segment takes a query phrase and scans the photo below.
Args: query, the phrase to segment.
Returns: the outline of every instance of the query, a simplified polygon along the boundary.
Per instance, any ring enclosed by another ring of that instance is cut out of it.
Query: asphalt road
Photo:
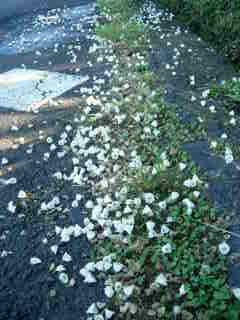
[[[71,6],[75,6],[92,2],[94,2],[90,0],[10,0],[6,1],[0,1],[0,21],[5,19],[9,17],[22,15],[23,14],[27,12],[57,8],[65,6],[69,7]]]
[[[72,155],[70,151],[60,157],[65,148],[57,144],[67,125],[71,125],[72,129],[68,134],[66,145],[70,145],[72,137],[79,124],[73,120],[83,112],[79,108],[82,104],[81,88],[93,88],[94,77],[103,79],[107,66],[102,62],[97,62],[95,56],[89,53],[89,49],[94,43],[92,27],[95,15],[94,6],[79,6],[83,1],[53,1],[50,6],[73,5],[71,9],[66,9],[51,12],[43,11],[44,15],[59,15],[58,23],[43,24],[38,19],[38,14],[32,13],[18,17],[12,17],[1,23],[1,28],[4,32],[0,46],[0,73],[24,66],[28,69],[65,73],[78,76],[88,76],[89,80],[81,86],[75,87],[56,100],[56,105],[42,107],[39,114],[19,112],[0,107],[0,160],[7,158],[8,164],[0,164],[0,251],[0,320],[86,320],[85,311],[93,301],[104,301],[103,288],[101,284],[85,284],[79,273],[79,269],[89,261],[90,249],[89,243],[83,238],[77,238],[68,243],[60,243],[59,238],[55,233],[55,226],[69,226],[82,223],[83,213],[83,205],[90,196],[87,185],[84,190],[72,185],[67,181],[58,181],[52,175],[57,172],[62,172],[69,176],[73,170]],[[63,285],[58,278],[58,273],[50,268],[63,264],[62,256],[67,251],[72,257],[72,261],[65,266],[70,280],[74,279],[74,286]],[[42,203],[51,201],[55,195],[59,197],[62,209],[49,214],[38,214]],[[76,209],[72,208],[72,202],[77,194],[84,195],[83,201]],[[30,195],[29,200],[20,201],[16,198],[21,189]],[[38,265],[30,265],[30,259],[34,256],[41,257],[42,263]],[[6,185],[2,182],[13,177],[17,179],[17,184]],[[57,149],[50,152],[50,146],[46,140],[50,136]],[[17,206],[15,212],[9,212],[8,205],[12,200]],[[51,252],[50,247],[57,244],[59,246],[57,255]],[[50,156],[48,160],[43,160],[48,152]],[[74,2],[80,8],[74,8]],[[40,41],[34,41],[38,36]]]

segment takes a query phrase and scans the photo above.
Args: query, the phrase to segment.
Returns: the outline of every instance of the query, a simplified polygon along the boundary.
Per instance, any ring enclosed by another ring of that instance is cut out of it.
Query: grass
[[[167,7],[175,13],[183,22],[188,24],[194,31],[200,34],[203,38],[212,42],[234,61],[235,63],[240,64],[240,39],[239,35],[240,31],[240,8],[238,0],[234,0],[230,1],[226,0],[211,0],[213,1],[205,0],[156,0],[156,2]]]
[[[123,148],[126,153],[121,163],[121,174],[116,184],[117,195],[112,194],[119,206],[116,217],[111,213],[112,221],[122,221],[117,218],[120,213],[122,219],[134,218],[135,223],[132,232],[123,236],[97,240],[94,259],[98,261],[109,255],[125,266],[127,271],[108,275],[107,282],[109,286],[116,288],[110,302],[117,315],[116,319],[140,319],[225,320],[237,320],[240,316],[240,303],[233,296],[227,284],[227,257],[219,253],[219,244],[226,239],[227,234],[222,228],[226,225],[224,220],[218,216],[211,204],[204,196],[204,177],[200,177],[192,189],[183,185],[194,176],[200,176],[199,170],[182,149],[182,144],[193,140],[204,132],[201,127],[193,128],[182,125],[176,116],[175,111],[163,102],[161,90],[157,88],[157,81],[149,70],[146,59],[138,59],[137,52],[143,56],[147,56],[147,41],[142,42],[141,39],[147,39],[147,30],[130,18],[134,11],[127,11],[127,2],[107,0],[101,0],[99,5],[108,22],[97,27],[97,35],[111,42],[118,59],[117,75],[113,80],[113,87],[120,88],[127,84],[127,92],[119,90],[114,92],[114,97],[110,104],[117,106],[121,114],[125,116],[121,125],[115,123],[112,114],[105,114],[101,122],[110,123],[115,134],[112,139],[115,145]],[[126,299],[123,293],[124,286],[133,286],[133,293]],[[149,226],[152,222],[158,234],[163,226],[167,227],[161,236],[155,235]],[[140,161],[140,165],[130,166],[132,156],[135,162]],[[157,283],[158,276],[163,276],[162,284]],[[172,249],[167,253],[163,251],[166,245]],[[135,53],[129,54],[133,46]],[[184,163],[185,169],[179,169]]]

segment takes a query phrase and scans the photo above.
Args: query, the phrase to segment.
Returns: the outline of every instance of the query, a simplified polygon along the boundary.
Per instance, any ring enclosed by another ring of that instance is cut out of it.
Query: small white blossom
[[[16,205],[12,202],[14,201],[10,201],[8,204],[7,209],[9,212],[14,213],[15,213],[16,209]]]
[[[66,252],[65,252],[62,258],[63,261],[66,262],[71,262],[72,260],[71,256]]]
[[[58,246],[56,245],[52,245],[50,248],[53,253],[56,254],[57,254],[58,248]]]
[[[239,300],[240,300],[240,288],[233,288],[232,291],[234,296]]]
[[[40,259],[37,257],[32,257],[30,260],[30,264],[33,265],[39,264],[42,263],[41,259]]]
[[[232,151],[231,149],[227,147],[225,150],[225,160],[226,164],[229,164],[233,162],[234,161],[234,157],[233,156]]]
[[[165,210],[167,208],[167,204],[166,201],[160,201],[158,204],[158,205],[160,209],[161,210]]]
[[[146,224],[147,229],[148,233],[148,238],[151,239],[156,237],[157,235],[156,231],[154,230],[155,226],[155,223],[151,221],[148,221]]]
[[[180,297],[181,296],[182,296],[186,294],[186,292],[184,284],[182,284],[179,290]]]
[[[28,198],[27,197],[27,195],[25,191],[21,190],[20,192],[19,190],[18,197],[20,199]]]
[[[134,289],[134,285],[129,285],[131,286],[124,286],[123,289],[124,294],[128,297],[130,297],[132,294]]]
[[[166,276],[162,273],[160,273],[155,280],[154,284],[155,283],[157,285],[163,286],[167,286],[167,280]]]
[[[155,200],[154,194],[150,193],[144,193],[143,196],[143,198],[147,204],[152,204]]]
[[[104,310],[105,314],[105,319],[107,320],[112,319],[112,318],[115,313],[112,311],[108,309],[106,309]]]
[[[219,250],[222,255],[227,255],[230,251],[230,247],[224,240],[223,242],[219,244]]]
[[[112,298],[114,295],[114,290],[112,286],[106,286],[104,289],[105,294],[108,298]]]
[[[67,284],[69,282],[69,278],[67,274],[63,272],[62,271],[59,275],[59,279],[63,284]]]
[[[88,314],[97,314],[98,313],[98,309],[96,305],[96,303],[94,303],[90,305],[86,312]]]
[[[172,252],[172,249],[171,244],[168,243],[166,244],[162,247],[162,251],[164,254],[168,254]]]

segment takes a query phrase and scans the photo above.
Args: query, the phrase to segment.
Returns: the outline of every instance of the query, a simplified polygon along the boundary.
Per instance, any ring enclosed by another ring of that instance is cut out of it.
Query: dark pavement
[[[60,172],[69,176],[73,170],[72,154],[69,146],[78,126],[77,118],[82,114],[81,106],[83,99],[82,89],[86,90],[93,87],[93,77],[104,78],[104,71],[109,67],[97,61],[95,55],[89,54],[89,48],[95,42],[91,28],[95,18],[95,7],[91,5],[77,8],[47,11],[41,11],[41,15],[47,17],[57,15],[59,18],[57,23],[36,23],[39,12],[12,18],[1,24],[2,36],[0,44],[0,73],[16,68],[28,68],[72,74],[89,77],[88,81],[55,99],[53,104],[46,104],[42,106],[39,113],[18,112],[0,107],[0,264],[0,320],[78,320],[86,318],[85,311],[93,301],[103,301],[103,290],[100,284],[84,284],[78,270],[86,264],[91,253],[88,242],[81,237],[74,239],[68,243],[61,243],[55,231],[56,226],[69,226],[82,223],[84,215],[83,203],[90,197],[88,187],[78,187],[66,180],[59,180],[53,177],[54,173]],[[74,279],[72,286],[61,283],[55,270],[58,265],[65,265],[69,279]],[[39,211],[42,203],[51,201],[55,197],[59,197],[61,203],[48,213]],[[51,1],[51,5],[79,5],[84,1]],[[72,202],[78,194],[85,195],[77,208],[72,208]],[[72,257],[72,262],[67,264],[62,261],[62,255],[66,250]],[[30,265],[30,259],[36,256],[43,261],[38,265]],[[21,190],[27,193],[27,199],[17,199],[18,194]],[[58,252],[55,256],[49,248],[53,245],[59,245]],[[7,185],[4,181],[15,177],[18,183]],[[62,134],[67,135],[65,144],[59,143]],[[16,207],[14,212],[8,209],[12,202]],[[36,36],[40,36],[41,41],[32,41]],[[48,144],[47,137],[51,137],[53,142]],[[56,34],[54,38],[48,38],[52,34]],[[1,160],[7,158],[8,163]]]

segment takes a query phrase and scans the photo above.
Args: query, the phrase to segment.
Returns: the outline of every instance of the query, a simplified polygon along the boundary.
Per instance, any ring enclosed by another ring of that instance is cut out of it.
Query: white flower
[[[143,196],[143,198],[147,204],[152,204],[155,200],[154,194],[150,193],[144,193]]]
[[[70,240],[70,239],[71,231],[70,233],[68,228],[63,228],[61,232],[61,242],[69,242]]]
[[[193,179],[188,179],[184,181],[183,185],[188,188],[192,188],[196,187],[198,183],[201,183],[201,180],[196,176],[198,175],[195,175],[191,178]]]
[[[84,282],[87,283],[96,283],[96,279],[95,278],[92,274],[92,273],[87,270],[83,268],[83,269],[80,270],[80,274],[84,277]]]
[[[5,180],[4,184],[8,185],[12,185],[17,183],[17,179],[14,177],[12,177],[10,178],[6,180]]]
[[[71,262],[72,260],[71,256],[66,252],[65,252],[62,258],[63,261],[66,262]]]
[[[161,210],[165,210],[167,208],[167,204],[166,201],[160,201],[158,204],[158,205],[160,209]]]
[[[185,199],[184,198],[182,202],[187,208],[187,214],[189,214],[189,216],[192,212],[192,211],[195,207],[195,205],[190,199],[186,198]]]
[[[154,229],[155,227],[155,223],[151,221],[148,221],[146,224],[147,229],[148,233],[148,237],[149,239],[153,238],[157,236],[157,234]]]
[[[90,262],[85,265],[85,269],[88,271],[93,272],[96,270],[95,265],[95,263],[94,262]]]
[[[88,314],[97,314],[98,313],[98,309],[96,303],[94,303],[90,305],[86,312]]]
[[[104,271],[104,265],[103,261],[98,261],[95,265],[95,266],[98,271]]]
[[[87,230],[86,237],[87,235],[87,238],[89,241],[94,239],[96,235],[96,233],[95,232],[91,230]]]
[[[149,206],[145,206],[143,209],[142,213],[144,213],[142,214],[150,217],[153,216],[153,212],[151,208]]]
[[[59,279],[63,284],[67,284],[69,282],[69,278],[67,274],[63,272],[62,271],[59,275]]]
[[[171,203],[176,201],[179,197],[180,196],[178,192],[172,192],[168,198],[167,201]]]
[[[212,113],[216,113],[216,111],[215,106],[211,105],[209,108],[210,112]]]
[[[112,311],[108,309],[105,309],[104,313],[105,311],[105,319],[108,320],[112,318],[115,313]]]
[[[227,255],[230,251],[230,247],[224,240],[223,242],[219,244],[219,250],[222,255]]]
[[[179,292],[180,296],[182,296],[186,294],[186,292],[184,284],[183,283],[180,287]]]
[[[167,243],[169,244],[167,244],[162,247],[162,251],[164,254],[168,254],[172,252],[172,249],[171,244]]]
[[[124,267],[123,264],[116,262],[114,262],[113,265],[113,269],[115,273],[116,273],[120,272],[123,268]]]
[[[74,228],[74,234],[73,232],[74,236],[75,237],[79,237],[82,233],[83,232],[81,227],[79,225],[75,225]]]
[[[211,148],[215,149],[217,147],[218,143],[216,141],[212,141],[210,145]]]
[[[58,272],[60,272],[65,271],[65,267],[62,265],[58,265],[55,270]]]
[[[16,209],[16,207],[13,202],[14,201],[10,201],[8,204],[7,209],[9,212],[14,213],[15,213]]]
[[[175,316],[180,314],[181,312],[181,307],[179,305],[175,305],[173,308],[173,312]]]
[[[104,289],[105,294],[108,298],[112,298],[114,295],[114,290],[112,286],[106,286]]]
[[[163,224],[161,227],[161,234],[164,235],[169,233],[170,231],[170,230],[167,225]]]
[[[107,255],[109,256],[106,256],[103,258],[104,270],[107,271],[111,269],[112,267],[112,259],[111,255]]]
[[[236,125],[236,119],[235,118],[231,118],[229,123],[234,126]]]
[[[132,294],[134,289],[134,285],[129,285],[131,286],[124,286],[123,289],[124,294],[128,297],[130,297]]]
[[[27,197],[27,195],[25,191],[21,190],[20,192],[19,190],[18,197],[19,199],[23,199]]]
[[[39,264],[42,263],[41,259],[40,259],[37,257],[32,257],[30,260],[30,264],[33,265]]]
[[[193,194],[195,198],[199,198],[200,194],[200,192],[198,191],[194,191]]]
[[[55,254],[57,254],[58,248],[58,246],[56,245],[52,245],[50,248],[51,251]]]
[[[232,151],[231,149],[227,147],[225,150],[225,160],[226,164],[229,164],[233,162],[234,160],[233,156]]]
[[[206,91],[205,89],[202,93],[202,96],[203,98],[207,98],[210,92],[210,91],[208,88]]]
[[[232,291],[235,297],[239,300],[240,300],[240,288],[232,288]]]
[[[155,280],[154,284],[155,283],[157,285],[163,286],[167,286],[167,280],[166,276],[162,273],[160,273]]]
[[[8,164],[8,159],[6,158],[2,158],[2,162],[1,160],[2,165]]]

